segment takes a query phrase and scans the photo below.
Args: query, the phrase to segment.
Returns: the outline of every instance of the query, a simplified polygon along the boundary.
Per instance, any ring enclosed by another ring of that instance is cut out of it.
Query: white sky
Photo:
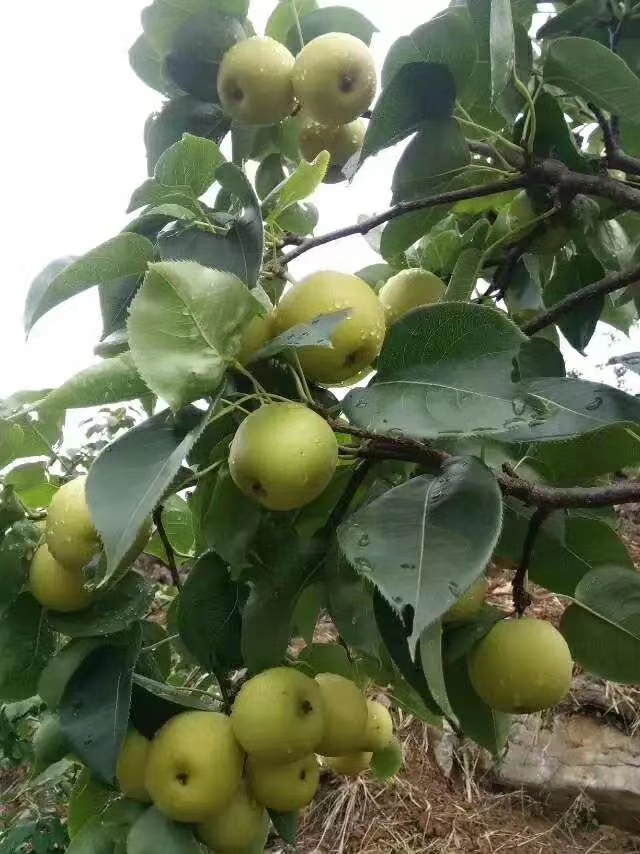
[[[0,57],[0,79],[4,80],[2,133],[0,139],[3,202],[0,211],[1,306],[0,315],[0,397],[19,389],[55,386],[91,362],[101,326],[97,298],[93,291],[73,298],[41,319],[25,344],[22,323],[23,302],[31,279],[52,259],[65,255],[82,253],[117,233],[126,221],[125,210],[131,192],[146,176],[142,131],[147,114],[159,105],[161,97],[143,84],[129,68],[127,50],[140,31],[139,15],[147,0],[111,0],[106,4],[81,0],[38,0],[34,3],[14,3],[3,12],[4,41]],[[343,185],[322,187],[317,200],[321,211],[320,232],[355,222],[357,216],[387,207],[391,173],[397,154],[389,151],[367,163],[350,188]],[[382,31],[375,36],[373,48],[381,61],[394,39],[409,32],[447,4],[442,0],[349,0],[349,5],[365,13]],[[294,275],[325,267],[351,271],[378,259],[358,236],[308,253],[293,270]],[[275,0],[253,0],[251,16],[257,28],[263,27]],[[638,342],[616,343],[615,353],[640,348]],[[605,361],[603,341],[594,345],[595,361]]]

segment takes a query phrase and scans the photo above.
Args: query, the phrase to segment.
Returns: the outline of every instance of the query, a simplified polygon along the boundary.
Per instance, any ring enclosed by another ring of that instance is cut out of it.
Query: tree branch
[[[611,274],[598,281],[589,284],[562,299],[549,309],[526,323],[522,326],[522,330],[526,335],[531,335],[555,323],[557,319],[578,305],[596,296],[612,292],[633,284],[640,281],[640,264],[628,270],[618,273]]]
[[[152,516],[167,557],[167,563],[174,586],[180,591],[182,590],[182,585],[175,559],[175,554],[164,527],[162,516],[164,508],[161,504],[153,512]]]
[[[608,168],[617,169],[634,174],[640,175],[640,160],[632,156],[626,154],[622,148],[616,133],[613,118],[610,122],[601,109],[594,104],[589,103],[588,107],[594,115],[602,131],[605,148],[605,157]]]
[[[536,539],[543,524],[551,512],[550,508],[542,506],[536,509],[531,517],[525,539],[521,561],[512,582],[513,602],[517,613],[521,616],[532,602],[528,589],[528,570],[533,553]]]

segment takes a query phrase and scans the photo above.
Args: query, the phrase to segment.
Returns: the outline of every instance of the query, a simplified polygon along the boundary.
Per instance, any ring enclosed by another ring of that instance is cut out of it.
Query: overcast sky
[[[145,86],[129,68],[127,52],[140,31],[139,17],[146,0],[112,0],[104,4],[81,0],[13,4],[3,14],[5,35],[0,53],[0,71],[3,82],[3,130],[0,140],[3,194],[1,221],[0,397],[18,389],[55,386],[93,360],[92,349],[99,336],[100,322],[96,293],[77,296],[41,319],[25,344],[22,323],[23,302],[31,279],[51,260],[64,255],[82,253],[117,233],[126,221],[125,210],[131,192],[146,176],[142,132],[146,115],[160,104],[160,96]],[[319,196],[321,232],[355,221],[358,215],[379,210],[388,204],[391,170],[397,154],[389,152],[367,163],[352,187],[322,187]],[[365,13],[381,31],[374,39],[375,54],[382,60],[391,42],[420,24],[448,4],[436,0],[349,0],[349,5]],[[293,273],[328,267],[351,272],[376,259],[362,238],[352,238],[307,254]],[[273,0],[253,0],[251,16],[257,28],[261,28],[273,7]],[[627,341],[615,349],[621,353],[638,347]],[[596,361],[604,361],[602,343],[597,348]]]

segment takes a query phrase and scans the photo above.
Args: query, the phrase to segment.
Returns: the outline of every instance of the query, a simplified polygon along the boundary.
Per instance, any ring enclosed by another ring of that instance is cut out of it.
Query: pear
[[[379,702],[368,698],[367,703],[367,710],[368,714],[363,743],[367,750],[377,752],[384,749],[390,745],[393,740],[393,722],[390,714],[387,708]]]
[[[264,807],[256,802],[248,791],[246,785],[242,784],[231,800],[221,812],[212,815],[198,826],[197,833],[202,842],[219,854],[235,854],[265,845],[270,827],[269,817]]]
[[[298,810],[309,804],[313,799],[319,786],[319,765],[313,754],[284,764],[273,764],[260,762],[250,755],[247,761],[247,777],[249,789],[255,799],[267,808],[280,812],[286,812]]]
[[[32,595],[44,608],[59,612],[72,612],[79,611],[89,606],[93,600],[93,594],[85,589],[85,580],[80,570],[68,569],[55,559],[51,554],[45,542],[38,547],[33,558],[30,571],[29,584]]]
[[[150,746],[149,740],[132,728],[126,735],[117,763],[116,777],[121,791],[127,798],[147,804],[151,800],[145,784],[146,771]]]
[[[327,757],[325,761],[328,767],[337,774],[339,774],[350,777],[356,777],[369,769],[373,754],[372,752],[364,751],[362,752],[356,752],[336,757]]]
[[[366,124],[361,119],[344,125],[331,126],[322,124],[310,119],[304,123],[300,131],[299,144],[302,156],[308,161],[312,161],[323,151],[329,151],[331,166],[342,167],[361,149],[366,131]]]
[[[368,713],[365,696],[354,682],[334,673],[320,673],[315,678],[321,691],[324,714],[324,727],[322,739],[316,751],[322,755],[334,757],[352,753],[363,745],[366,733]]]
[[[482,608],[488,588],[488,580],[483,576],[473,582],[473,583],[448,610],[442,618],[443,623],[462,623],[472,621]]]
[[[446,285],[438,276],[420,268],[409,268],[401,271],[388,279],[379,292],[378,296],[385,310],[387,324],[392,325],[407,313],[416,308],[432,304],[441,300],[446,290]]]

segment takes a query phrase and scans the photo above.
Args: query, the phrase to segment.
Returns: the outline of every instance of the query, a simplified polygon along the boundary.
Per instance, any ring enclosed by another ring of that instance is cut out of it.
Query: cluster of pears
[[[127,735],[117,766],[118,783],[126,797],[153,804],[172,820],[196,825],[198,838],[220,854],[239,854],[265,843],[270,824],[267,810],[286,812],[298,810],[312,802],[320,783],[320,765],[316,754],[326,757],[324,763],[335,772],[354,776],[368,769],[374,752],[388,750],[394,743],[392,720],[385,706],[366,697],[353,681],[329,672],[312,678],[291,667],[271,668],[247,681],[237,696],[230,717],[218,712],[188,711],[173,718],[149,741],[134,730]]]
[[[54,496],[48,508],[44,540],[36,550],[30,567],[29,584],[32,595],[44,608],[59,612],[72,612],[84,609],[92,603],[95,594],[86,587],[85,567],[101,551],[102,545],[91,515],[86,496],[86,476],[79,476],[61,486]],[[142,528],[124,563],[129,565],[144,548],[151,534],[151,524],[150,519]]]
[[[300,114],[295,117],[300,154],[311,161],[322,151],[329,151],[331,166],[338,170],[361,148],[366,128],[360,117],[371,105],[377,89],[377,78],[374,60],[366,44],[351,34],[334,32],[319,36],[308,42],[296,57],[283,45],[270,37],[254,36],[234,45],[223,57],[218,74],[217,86],[220,102],[227,113],[238,123],[252,125],[273,125],[288,119],[301,107]]]
[[[511,714],[533,713],[557,705],[568,695],[571,686],[573,663],[569,647],[561,633],[550,622],[530,617],[503,619],[494,625],[484,637],[472,650],[468,658],[468,672],[473,689],[487,705],[495,710]],[[486,578],[482,577],[473,584],[444,616],[443,621],[448,624],[472,622],[481,609],[488,586]]]

